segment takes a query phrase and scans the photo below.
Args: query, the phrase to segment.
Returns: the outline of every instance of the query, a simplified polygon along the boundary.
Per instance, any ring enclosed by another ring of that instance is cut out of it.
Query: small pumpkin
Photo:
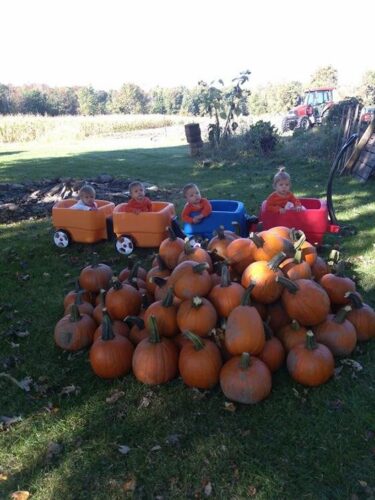
[[[137,345],[143,340],[149,337],[149,332],[147,329],[143,319],[137,316],[127,316],[123,321],[130,329],[128,338],[132,343],[133,345]]]
[[[212,252],[216,252],[222,258],[226,259],[227,255],[227,248],[230,243],[239,237],[230,232],[225,230],[224,226],[221,226],[217,229],[215,237],[214,235],[208,243],[207,249]]]
[[[170,337],[176,335],[179,331],[177,320],[177,307],[174,303],[174,298],[173,289],[169,287],[168,293],[162,301],[157,301],[153,303],[145,310],[144,321],[146,325],[147,325],[151,316],[155,316],[159,331],[163,336]]]
[[[80,272],[79,279],[79,283],[82,288],[90,292],[99,292],[103,288],[108,289],[110,285],[110,281],[113,275],[112,270],[108,265],[101,263],[97,263],[97,254],[94,254],[93,261],[92,265],[87,266]]]
[[[286,277],[292,280],[301,279],[311,279],[312,275],[311,267],[306,261],[302,259],[302,254],[301,250],[297,250],[294,257],[286,259],[280,263],[279,267]]]
[[[76,294],[75,298],[74,303],[78,308],[79,312],[82,314],[88,314],[89,316],[93,316],[94,308],[92,304],[88,302],[83,300],[83,295],[84,297],[85,292],[83,289]],[[71,310],[73,304],[69,304],[65,310],[63,315],[69,314]]]
[[[332,303],[342,305],[349,304],[349,298],[345,295],[349,292],[356,292],[356,286],[354,281],[344,275],[344,267],[345,265],[343,261],[340,261],[337,265],[336,274],[330,273],[326,274],[320,279],[319,283],[326,291]]]
[[[218,316],[226,318],[236,306],[240,305],[244,292],[244,288],[238,283],[231,281],[228,266],[223,264],[220,284],[213,287],[209,293],[208,298],[216,309]]]
[[[208,264],[208,268],[207,269],[210,274],[213,270],[213,265],[211,257],[205,249],[201,247],[193,247],[190,242],[189,238],[186,238],[185,242],[184,249],[180,254],[177,261],[178,264],[188,260],[193,261],[198,263],[202,263],[204,262]]]
[[[196,296],[181,302],[177,312],[177,324],[181,332],[188,330],[192,331],[197,335],[203,337],[207,336],[216,325],[218,316],[215,308],[209,300],[203,297]]]
[[[266,398],[270,394],[272,386],[272,379],[270,370],[264,362],[257,358],[249,355],[249,353],[242,353],[242,356],[236,356],[228,360],[221,369],[220,376],[220,383],[222,391],[227,398],[233,401],[246,404],[255,404]]]
[[[133,254],[132,254],[127,257],[127,266],[120,272],[118,277],[121,282],[127,280],[129,276],[132,272],[133,270],[133,276],[134,274],[134,269],[136,266],[136,271],[135,276],[138,278],[143,279],[141,280],[146,281],[147,272],[146,269],[141,266],[137,260],[137,257]]]
[[[305,344],[298,344],[292,348],[287,357],[287,367],[291,377],[299,383],[306,386],[318,386],[328,381],[333,376],[334,370],[334,358],[329,348],[322,344],[316,342],[313,332],[309,330],[306,335],[306,340]]]
[[[327,346],[331,351],[334,356],[347,356],[353,352],[357,342],[357,336],[355,328],[353,325],[346,317],[351,308],[350,306],[345,306],[334,315],[332,314],[328,315],[325,321],[314,327],[315,336],[317,341]]]
[[[73,303],[70,313],[58,321],[54,330],[54,339],[56,344],[62,349],[69,351],[76,351],[89,346],[93,341],[93,336],[96,329],[96,323],[92,317],[85,314],[81,315],[77,306]]]
[[[277,371],[283,364],[285,359],[285,351],[283,346],[280,340],[275,336],[274,336],[272,331],[268,325],[264,322],[264,328],[266,337],[266,341],[263,350],[259,353],[258,357],[266,364],[272,373]]]
[[[356,330],[357,334],[358,341],[367,341],[375,337],[375,312],[373,308],[367,304],[363,302],[357,293],[347,292],[345,297],[350,301],[352,306],[352,310],[347,313],[347,318],[354,326]]]
[[[183,300],[191,298],[195,296],[206,296],[210,292],[212,285],[210,274],[208,272],[208,263],[197,263],[193,261],[184,261],[177,265],[169,277],[168,283],[173,289],[176,296]]]
[[[269,261],[258,261],[254,262],[247,267],[242,274],[241,283],[244,288],[247,288],[250,284],[254,284],[251,294],[254,299],[261,303],[268,304],[275,302],[282,295],[283,288],[277,280],[276,278],[284,275],[278,266],[286,256],[284,253],[280,252]]]
[[[251,263],[255,261],[253,252],[256,247],[254,243],[251,239],[247,238],[238,238],[230,243],[227,248],[227,261],[236,272],[240,275]]]
[[[108,291],[105,298],[105,304],[111,317],[112,318],[121,320],[130,315],[137,315],[140,310],[142,302],[142,296],[135,288],[126,282],[122,283],[117,279],[115,279],[112,286]]]
[[[169,269],[172,270],[176,267],[178,260],[179,256],[184,249],[184,240],[176,236],[176,235],[172,228],[168,227],[167,229],[169,236],[160,243],[159,250],[159,254]]]
[[[179,358],[179,372],[185,384],[189,386],[204,389],[210,389],[218,383],[222,362],[221,355],[219,350],[215,343],[210,340],[202,338],[188,331],[183,334],[191,341],[182,347]]]
[[[149,293],[154,294],[156,286],[155,282],[153,280],[154,277],[167,278],[171,273],[170,269],[169,269],[164,261],[160,255],[161,254],[157,254],[155,258],[157,264],[151,268],[148,272],[146,278],[146,287]]]
[[[121,336],[115,335],[109,315],[105,313],[103,314],[102,333],[101,338],[97,339],[91,348],[89,356],[91,366],[95,374],[102,378],[107,379],[117,378],[126,374],[131,370],[134,348],[130,341],[126,338]]]
[[[294,257],[295,249],[292,242],[288,239],[283,238],[271,231],[263,231],[259,233],[250,233],[250,239],[254,242],[255,246],[253,253],[254,261],[267,261],[271,259],[282,252],[288,257]]]
[[[306,343],[306,337],[307,329],[299,324],[297,320],[292,320],[292,322],[284,326],[277,332],[277,336],[282,343],[286,352],[288,352],[296,345],[300,343]]]

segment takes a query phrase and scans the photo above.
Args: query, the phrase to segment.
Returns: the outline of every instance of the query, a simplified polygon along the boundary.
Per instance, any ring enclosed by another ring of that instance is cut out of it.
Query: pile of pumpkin
[[[317,386],[326,382],[334,374],[334,357],[348,356],[359,341],[366,341],[375,336],[375,311],[363,302],[353,280],[342,275],[342,261],[328,263],[317,255],[316,248],[305,240],[304,234],[285,227],[277,227],[242,238],[221,227],[206,247],[194,246],[170,233],[162,243],[149,271],[130,258],[127,266],[115,279],[110,266],[96,262],[81,271],[79,278],[80,291],[70,291],[64,298],[65,315],[56,325],[54,335],[56,344],[64,350],[73,351],[90,346],[89,357],[93,371],[101,378],[117,378],[132,371],[137,379],[146,384],[160,384],[172,380],[179,374],[188,386],[209,390],[219,382],[225,396],[234,401],[251,404],[264,399],[271,391],[272,379],[271,374],[280,368],[286,359],[287,369],[294,380],[306,386]]]

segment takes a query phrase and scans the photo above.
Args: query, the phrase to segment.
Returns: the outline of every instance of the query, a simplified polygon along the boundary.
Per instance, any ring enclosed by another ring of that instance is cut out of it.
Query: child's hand
[[[280,208],[280,212],[279,210],[280,214],[282,214],[286,213],[286,209],[284,208]]]
[[[203,217],[201,215],[197,215],[193,217],[193,223],[195,224],[199,223],[202,219]]]
[[[297,205],[295,208],[295,209],[297,212],[301,212],[302,210],[302,206],[301,205]]]

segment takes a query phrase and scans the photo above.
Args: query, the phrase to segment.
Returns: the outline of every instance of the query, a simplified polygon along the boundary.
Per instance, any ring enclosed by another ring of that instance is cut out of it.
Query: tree
[[[148,101],[146,93],[137,85],[130,83],[125,83],[119,91],[113,93],[111,106],[111,110],[115,112],[127,114],[141,114],[147,112],[147,107]]]
[[[34,88],[26,88],[21,91],[19,105],[19,112],[26,114],[47,114],[47,98],[46,94],[38,89]]]
[[[150,91],[149,110],[149,112],[155,114],[164,114],[166,113],[166,109],[164,99],[164,93],[162,88],[158,87],[155,88]]]
[[[10,103],[10,90],[8,86],[1,84],[0,85],[0,114],[8,114],[11,112]]]
[[[321,87],[325,86],[336,87],[338,83],[338,71],[330,65],[319,68],[312,74],[310,84],[311,87]]]
[[[105,105],[103,108],[103,98],[100,93],[95,91],[92,86],[87,87],[83,87],[78,90],[77,94],[79,109],[79,113],[82,115],[93,115],[102,114],[105,110]],[[106,97],[108,95],[105,93]]]
[[[69,88],[64,87],[60,88],[54,88],[50,89],[47,93],[47,109],[48,114],[52,116],[65,115],[76,115],[78,111],[79,104],[77,95],[73,88]]]
[[[375,71],[368,71],[363,75],[360,89],[360,93],[365,105],[375,105]]]

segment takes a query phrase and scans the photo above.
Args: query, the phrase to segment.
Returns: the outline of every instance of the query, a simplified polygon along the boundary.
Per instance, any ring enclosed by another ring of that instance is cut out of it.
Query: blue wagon
[[[209,239],[213,237],[214,232],[222,225],[227,230],[235,230],[234,222],[238,224],[240,235],[244,237],[249,236],[249,223],[255,223],[259,220],[256,217],[247,215],[245,209],[244,203],[240,201],[230,200],[209,200],[212,207],[212,213],[197,224],[184,223],[183,228],[184,233],[189,237],[196,236]],[[197,215],[192,212],[192,216]]]

